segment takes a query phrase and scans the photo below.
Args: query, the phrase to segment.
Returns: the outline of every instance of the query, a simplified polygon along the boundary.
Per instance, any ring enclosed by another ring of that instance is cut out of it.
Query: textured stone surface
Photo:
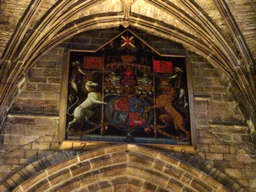
[[[35,169],[45,168],[59,161],[49,155],[59,147],[57,141],[60,77],[63,52],[63,48],[58,47],[41,56],[27,75],[27,83],[21,90],[13,104],[3,130],[2,135],[1,155],[5,155],[0,159],[1,167],[1,180],[4,180],[39,158],[41,159],[34,164]],[[253,189],[255,176],[251,170],[255,167],[254,161],[250,156],[250,150],[248,128],[245,124],[241,124],[243,118],[232,97],[228,96],[227,86],[219,80],[223,74],[218,73],[216,69],[200,56],[188,52],[188,59],[193,69],[194,77],[192,82],[194,89],[193,94],[195,118],[195,127],[197,146],[197,152],[196,156],[207,164],[215,166],[215,170],[204,165],[199,168],[216,179],[221,176],[217,169],[230,176],[231,179],[240,179],[241,185],[249,188],[249,182]],[[134,145],[117,145],[112,148],[98,149],[92,150],[82,154],[79,158],[68,161],[68,163],[47,168],[47,173],[51,174],[68,165],[72,177],[78,176],[78,183],[66,183],[70,188],[79,186],[80,182],[92,182],[102,177],[116,177],[126,170],[131,175],[133,184],[129,188],[148,190],[150,186],[157,191],[166,190],[150,184],[159,177],[159,183],[166,184],[168,180],[159,172],[178,180],[173,181],[175,185],[168,184],[169,188],[180,189],[180,182],[188,186],[181,189],[185,191],[192,191],[196,188],[201,189],[203,185],[207,190],[217,185],[209,179],[209,187],[195,180],[191,174],[199,175],[199,171],[191,166],[199,167],[199,161],[183,154],[179,155],[177,159],[164,155],[158,151],[153,151],[147,148],[141,148]],[[179,45],[165,42],[160,38],[156,37],[150,42],[151,37],[144,34],[143,38],[159,49],[162,41],[165,49],[183,49]],[[91,37],[85,37],[81,34],[78,39],[84,38],[88,44],[92,41],[99,44],[100,35],[112,37],[116,32],[102,31],[95,34],[91,33]],[[149,185],[142,182],[139,177],[149,180]],[[181,161],[188,161],[192,166],[182,165]],[[49,187],[47,183],[41,183],[43,188]],[[144,166],[154,169],[154,171],[146,170]],[[129,186],[121,185],[120,190]],[[93,40],[93,35],[97,35],[97,39]],[[248,156],[240,156],[245,152]],[[245,157],[248,164],[244,164]],[[117,164],[124,165],[118,168]],[[103,38],[102,43],[107,39]],[[207,180],[206,177],[200,180]],[[91,171],[97,169],[101,171]]]
[[[162,192],[174,190],[175,191],[195,191],[197,190],[202,191],[206,190],[207,191],[216,190],[222,188],[222,192],[226,189],[217,181],[196,169],[188,165],[184,162],[180,163],[182,177],[173,177],[173,174],[170,175],[151,166],[144,165],[140,163],[128,162],[122,164],[118,163],[106,165],[103,167],[98,167],[93,170],[89,169],[89,163],[92,159],[90,157],[82,163],[76,162],[77,156],[73,156],[71,159],[67,159],[63,162],[59,163],[53,167],[59,167],[59,169],[46,169],[49,170],[53,170],[51,172],[45,171],[34,176],[17,187],[14,191],[17,191],[21,188],[30,191],[37,189],[44,190],[49,188],[52,191],[56,191],[75,190],[79,188],[83,191],[87,189],[91,191],[96,191],[100,189],[104,191],[114,190],[115,191],[123,191],[129,189],[143,191],[157,191]],[[130,152],[126,152],[128,159],[136,154],[138,158],[153,158],[155,163],[162,163],[158,158],[153,156],[154,151],[146,148],[136,147],[138,148],[130,148]],[[140,156],[138,151],[142,149],[147,149],[149,155]],[[116,147],[106,146],[108,147],[99,148],[98,151],[103,151],[107,150],[110,151]],[[174,157],[168,157],[169,160],[164,163],[175,167],[176,165],[172,164]],[[100,155],[96,155],[95,159],[102,156]],[[81,153],[78,157],[83,155]],[[164,153],[162,156],[166,156]]]

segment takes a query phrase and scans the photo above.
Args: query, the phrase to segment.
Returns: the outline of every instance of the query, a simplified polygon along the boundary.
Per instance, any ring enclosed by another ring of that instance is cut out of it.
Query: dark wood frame
[[[59,125],[59,143],[61,144],[61,148],[71,148],[75,149],[73,144],[71,145],[70,143],[80,143],[79,147],[75,147],[78,148],[84,148],[84,146],[91,145],[95,145],[104,143],[108,143],[109,142],[104,142],[96,141],[98,142],[86,141],[75,141],[65,140],[66,117],[67,104],[68,86],[68,79],[70,59],[70,52],[72,51],[83,52],[88,52],[92,53],[96,52],[100,49],[106,45],[106,44],[94,51],[80,50],[65,50],[63,60],[62,78],[61,89],[60,102]],[[192,71],[191,66],[188,60],[185,56],[186,55],[161,55],[157,52],[151,47],[148,44],[144,43],[148,46],[160,56],[169,57],[185,57],[185,62],[187,78],[188,96],[190,116],[191,135],[191,139],[192,145],[190,146],[186,146],[180,145],[182,146],[176,145],[176,146],[152,144],[152,145],[164,148],[170,149],[176,151],[173,149],[178,149],[178,151],[186,149],[185,151],[191,151],[195,152],[194,147],[196,144],[195,122],[194,109],[192,79]],[[134,35],[142,41],[139,37],[134,34]]]

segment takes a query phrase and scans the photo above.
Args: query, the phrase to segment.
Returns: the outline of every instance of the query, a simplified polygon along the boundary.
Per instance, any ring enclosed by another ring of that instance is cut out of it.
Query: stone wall
[[[10,110],[1,135],[2,140],[1,151],[1,180],[7,177],[37,159],[52,153],[52,150],[56,150],[58,146],[57,140],[58,136],[58,116],[60,92],[60,83],[62,66],[63,48],[55,48],[41,57],[39,61],[37,61],[32,69],[26,74],[26,78],[23,82],[21,89]]]
[[[8,42],[8,41],[13,33],[17,24],[20,19],[20,18],[24,13],[26,9],[30,2],[30,0],[26,0],[18,1],[17,0],[13,1],[3,1],[1,0],[0,3],[0,16],[1,14],[0,21],[0,32],[1,30],[0,39],[0,56],[2,56],[2,54]],[[18,9],[16,8],[19,7]]]
[[[192,54],[189,56],[189,60],[193,67],[194,102],[195,108],[196,127],[197,137],[197,154],[200,156],[219,170],[228,175],[244,187],[255,187],[255,162],[252,158],[254,155],[248,126],[244,123],[243,116],[232,96],[227,90],[228,86],[228,82],[223,78],[224,76],[210,65],[202,58]]]
[[[196,134],[196,142],[197,154],[193,157],[188,155],[184,160],[188,161],[192,157],[194,167],[198,161],[205,163],[201,170],[217,180],[221,178],[222,173],[227,175],[243,187],[256,190],[256,162],[252,158],[252,153],[251,144],[248,126],[244,122],[243,116],[232,96],[228,91],[229,83],[221,72],[218,71],[203,58],[183,49],[181,45],[137,31],[138,35],[159,52],[163,54],[187,54],[187,63],[191,65],[193,77],[192,83],[193,87],[194,115],[194,130]],[[59,98],[61,82],[62,61],[64,48],[79,48],[95,50],[113,37],[118,34],[119,30],[97,30],[99,31],[87,32],[72,38],[68,41],[44,54],[29,71],[10,110],[1,135],[1,156],[0,161],[1,165],[0,178],[3,181],[31,163],[55,152],[58,150],[58,124]],[[5,186],[14,188],[18,183],[3,182]],[[181,154],[178,158],[185,158]]]

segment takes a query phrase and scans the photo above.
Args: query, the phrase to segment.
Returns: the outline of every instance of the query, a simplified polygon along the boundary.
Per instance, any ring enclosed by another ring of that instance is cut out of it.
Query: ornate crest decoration
[[[96,53],[84,53],[82,54],[76,53],[71,57],[78,59],[71,61],[70,73],[66,122],[66,138],[70,140],[101,141],[122,142],[147,143],[166,144],[191,144],[188,96],[185,69],[185,62],[183,58],[165,58],[156,54],[131,31],[126,30],[116,38],[112,40],[102,49]]]

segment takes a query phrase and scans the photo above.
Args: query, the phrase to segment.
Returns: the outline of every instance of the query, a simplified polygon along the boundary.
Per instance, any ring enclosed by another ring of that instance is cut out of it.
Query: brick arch
[[[221,183],[199,170],[175,158],[149,148],[130,144],[123,144],[119,145],[109,146],[79,154],[62,162],[47,168],[43,170],[38,174],[23,182],[12,191],[43,191],[47,190],[52,191],[71,191],[77,189],[87,191],[112,191],[124,190],[131,191],[165,191],[230,191],[221,184]]]

